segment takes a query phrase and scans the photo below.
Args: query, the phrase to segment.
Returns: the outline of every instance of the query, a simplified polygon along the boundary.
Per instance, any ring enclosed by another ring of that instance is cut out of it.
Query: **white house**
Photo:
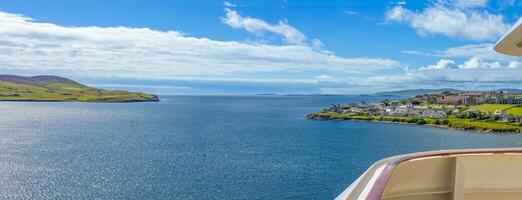
[[[394,114],[397,115],[405,115],[409,113],[410,113],[411,110],[409,106],[403,105],[402,105],[398,107],[394,110]]]
[[[505,113],[505,111],[503,110],[495,110],[493,114],[496,115],[504,115]]]
[[[456,115],[460,114],[460,110],[458,108],[453,110],[452,109],[451,114]]]
[[[421,110],[420,111],[420,117],[428,117],[430,118],[434,116],[435,115],[435,111],[431,109],[423,109]]]
[[[436,113],[435,111],[434,118],[444,118],[448,115],[443,111],[437,111]]]

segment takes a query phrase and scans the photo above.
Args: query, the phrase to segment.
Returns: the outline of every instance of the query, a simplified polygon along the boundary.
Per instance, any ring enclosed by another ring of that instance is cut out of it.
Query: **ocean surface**
[[[304,116],[330,104],[364,101],[371,102],[382,98],[376,97],[338,96],[161,96],[162,102],[136,103],[66,103],[0,102],[0,199],[332,199],[341,192],[368,167],[377,160],[394,155],[420,151],[457,148],[510,147],[522,146],[522,135],[504,135],[482,134],[421,126],[348,121],[306,121]]]

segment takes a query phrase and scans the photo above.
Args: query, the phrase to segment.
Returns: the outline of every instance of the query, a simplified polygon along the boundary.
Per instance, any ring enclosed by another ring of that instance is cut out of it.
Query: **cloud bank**
[[[226,16],[221,18],[222,22],[234,28],[239,29],[244,29],[249,32],[260,36],[266,32],[269,32],[278,35],[283,36],[285,42],[292,44],[303,44],[307,38],[302,32],[283,21],[280,21],[276,24],[270,24],[263,20],[250,17],[243,17],[233,10],[232,11],[229,7],[225,8]]]
[[[493,49],[494,44],[490,43],[484,43],[482,44],[475,44],[465,45],[453,47],[443,50],[436,50],[431,52],[427,52],[411,50],[401,51],[404,53],[414,55],[431,56],[435,57],[452,58],[466,58],[477,57],[484,60],[493,61],[509,62],[516,61],[521,61],[522,59],[519,57],[506,55],[495,52]]]
[[[366,93],[370,91],[393,90],[404,88],[466,87],[471,88],[488,87],[492,88],[507,87],[522,83],[522,62],[517,58],[500,55],[491,50],[491,43],[466,45],[433,52],[409,51],[405,53],[441,57],[438,62],[424,66],[417,66],[410,70],[397,70],[404,65],[396,60],[373,58],[349,58],[336,55],[326,50],[320,40],[307,38],[303,32],[283,21],[273,24],[260,19],[242,16],[236,11],[232,10],[233,4],[227,4],[222,22],[233,28],[242,29],[254,34],[273,34],[282,38],[285,43],[280,45],[252,43],[236,41],[220,41],[207,38],[196,38],[178,31],[160,31],[147,28],[87,26],[83,27],[63,26],[51,23],[43,23],[22,15],[0,12],[0,68],[4,73],[37,74],[55,74],[69,76],[112,79],[177,80],[181,87],[167,88],[171,90],[190,90],[195,82],[206,86],[206,82],[217,82],[230,88],[230,83],[248,85],[244,91],[251,91],[259,86],[276,85],[280,88],[292,88],[297,91],[318,91],[328,93]],[[427,18],[433,16],[428,9],[443,11],[464,13],[461,19],[465,22],[473,21],[473,12],[477,15],[476,19],[496,20],[502,22],[502,17],[478,11],[466,11],[456,6],[450,8],[445,5],[434,5],[420,12],[411,11],[397,4],[389,13],[393,18],[387,20],[414,24],[421,23],[421,19],[441,23],[436,19]],[[486,40],[497,32],[485,30],[472,37],[465,32],[453,33],[443,31],[446,27],[433,28],[429,25],[414,25],[427,34],[446,34],[450,36],[481,40]],[[468,5],[467,10],[481,5]],[[451,22],[449,27],[458,26]],[[489,29],[487,24],[483,27],[475,27]],[[500,23],[500,28],[504,27],[505,23]]]
[[[242,77],[242,74],[264,73],[297,73],[307,71],[316,71],[350,73],[365,73],[397,67],[399,62],[392,60],[375,58],[347,58],[315,50],[311,45],[299,44],[305,37],[300,31],[285,24],[270,25],[254,19],[240,17],[230,10],[226,18],[230,23],[251,31],[271,31],[282,34],[291,43],[286,45],[254,44],[235,41],[219,41],[206,38],[198,38],[189,36],[177,31],[160,31],[147,28],[117,27],[99,27],[95,26],[81,27],[63,26],[55,24],[38,22],[28,17],[4,12],[0,12],[0,70],[25,74],[38,73],[48,73],[79,76],[148,79],[172,79],[189,80],[193,79],[232,80],[256,80],[255,76],[250,78]]]
[[[461,0],[450,3],[440,1],[428,6],[421,11],[416,11],[410,10],[399,4],[388,10],[385,16],[386,21],[404,23],[412,27],[418,34],[423,36],[441,34],[453,38],[459,38],[477,41],[492,41],[497,39],[508,31],[510,27],[504,20],[503,15],[495,15],[483,10],[477,10],[472,8],[487,6],[487,1],[475,0]]]

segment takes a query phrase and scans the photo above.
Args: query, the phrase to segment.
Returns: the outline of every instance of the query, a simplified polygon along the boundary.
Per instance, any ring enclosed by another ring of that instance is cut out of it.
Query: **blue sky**
[[[138,90],[163,94],[197,94],[322,93],[355,94],[404,89],[427,88],[491,89],[504,88],[521,88],[522,60],[516,57],[504,56],[491,51],[491,47],[519,18],[522,2],[510,0],[497,1],[477,0],[419,1],[237,1],[64,1],[0,1],[0,72],[25,75],[48,74],[62,75],[89,84],[107,88]]]

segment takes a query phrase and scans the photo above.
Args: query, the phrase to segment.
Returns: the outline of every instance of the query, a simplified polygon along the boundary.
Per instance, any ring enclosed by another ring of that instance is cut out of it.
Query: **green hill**
[[[159,101],[158,97],[155,95],[137,92],[119,91],[107,90],[90,87],[66,78],[55,76],[37,76],[29,77],[10,75],[0,75],[0,101],[71,101],[94,102],[129,102],[152,101]]]

